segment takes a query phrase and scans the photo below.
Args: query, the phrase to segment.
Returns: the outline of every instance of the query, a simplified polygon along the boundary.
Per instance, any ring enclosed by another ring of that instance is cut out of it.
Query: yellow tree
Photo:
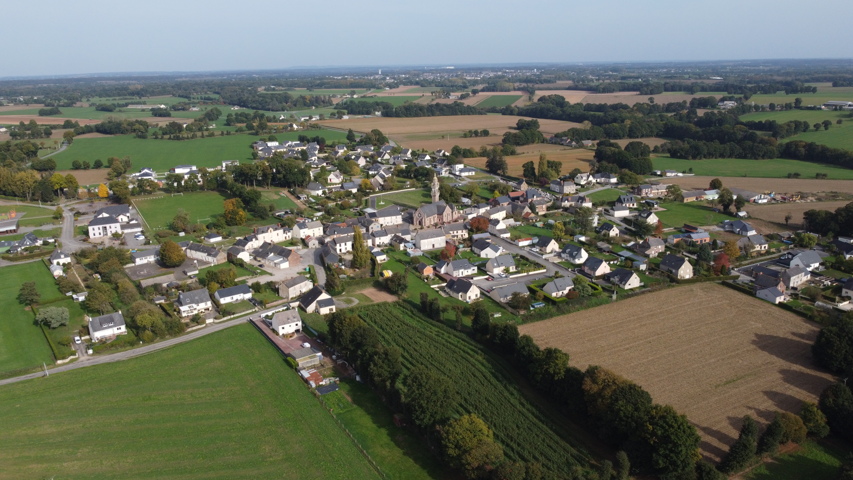
[[[243,225],[246,221],[247,217],[246,213],[243,209],[243,202],[239,199],[236,198],[232,199],[224,200],[224,217],[227,225]]]
[[[731,259],[737,259],[740,255],[740,249],[737,244],[737,242],[733,240],[729,240],[724,244],[723,252]]]
[[[98,188],[98,196],[101,198],[106,198],[109,196],[109,192],[108,188],[105,184],[101,183]]]

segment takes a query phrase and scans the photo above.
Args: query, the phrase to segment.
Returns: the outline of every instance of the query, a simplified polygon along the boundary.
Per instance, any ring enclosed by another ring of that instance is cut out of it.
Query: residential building
[[[815,250],[791,250],[784,253],[777,261],[784,266],[789,267],[801,267],[811,272],[819,269],[822,259]]]
[[[605,222],[596,228],[596,233],[609,238],[618,237],[620,233],[618,228],[614,225],[609,222]]]
[[[246,284],[242,284],[230,287],[217,290],[214,295],[215,300],[221,305],[229,303],[234,303],[249,299],[253,297],[253,293],[250,287]]]
[[[736,245],[747,254],[754,253],[760,253],[768,251],[769,244],[763,236],[759,234],[744,237],[738,240]]]
[[[462,259],[449,262],[441,260],[433,267],[436,272],[454,276],[455,277],[459,277],[475,275],[477,271],[477,267],[473,265],[466,259]]]
[[[71,257],[63,252],[59,249],[55,249],[52,253],[49,258],[51,265],[60,266],[71,263]]]
[[[566,296],[570,290],[574,287],[572,279],[569,277],[559,277],[545,284],[542,289],[544,293],[556,298]]]
[[[308,313],[312,313],[316,312],[323,315],[334,312],[336,310],[334,300],[319,286],[315,285],[313,288],[303,295],[299,302],[300,306]]]
[[[493,275],[503,273],[516,272],[516,267],[512,255],[508,254],[504,254],[488,260],[485,268],[488,273]]]
[[[616,206],[621,206],[629,208],[637,208],[637,201],[635,195],[626,194],[624,195],[620,195],[617,199],[615,203]]]
[[[785,300],[785,294],[775,287],[771,287],[757,290],[756,295],[757,297],[775,304],[783,303]]]
[[[609,265],[603,260],[599,258],[590,256],[584,263],[582,267],[582,271],[591,277],[595,278],[606,274],[611,272]]]
[[[281,336],[301,332],[303,328],[301,318],[296,308],[284,311],[276,312],[270,320],[265,320],[271,329]]]
[[[444,225],[443,230],[446,236],[452,239],[457,240],[467,239],[469,235],[468,229],[466,228],[465,224],[460,222],[461,223],[456,223],[448,224]]]
[[[126,324],[121,311],[113,313],[89,318],[88,323],[88,328],[91,340],[94,342],[111,339],[119,335],[123,335],[127,334]]]
[[[651,225],[658,225],[659,219],[655,213],[649,210],[644,210],[639,212],[637,216],[637,220],[644,221]]]
[[[376,222],[382,227],[402,224],[402,213],[397,205],[392,205],[368,214],[367,217]]]
[[[445,288],[446,292],[452,297],[465,302],[470,303],[479,299],[482,291],[469,280],[465,279],[451,279],[446,283]]]
[[[552,238],[548,236],[539,236],[536,245],[540,253],[544,254],[548,254],[553,253],[560,251],[559,244]]]
[[[494,298],[504,303],[508,302],[512,297],[516,293],[526,296],[530,295],[527,286],[523,283],[520,282],[495,288],[495,289],[492,293]]]
[[[641,281],[638,275],[631,270],[623,268],[617,268],[617,269],[605,275],[605,280],[606,280],[619,287],[626,290],[637,288],[641,285]]]
[[[204,288],[187,292],[180,292],[178,299],[175,303],[178,308],[181,317],[185,317],[208,312],[213,309],[213,304],[207,289]]]
[[[313,283],[306,276],[298,275],[281,283],[279,287],[279,296],[287,300],[293,300],[309,290],[313,287]]]
[[[666,254],[661,260],[659,267],[661,271],[671,274],[680,280],[692,278],[693,276],[693,267],[686,258],[671,254]]]
[[[429,229],[425,230],[422,230],[417,233],[414,238],[414,245],[420,250],[425,251],[438,249],[444,247],[447,241],[444,231],[440,229]]]
[[[151,263],[155,263],[159,258],[159,249],[152,249],[148,250],[131,252],[131,258],[135,266],[136,265],[141,265]]]
[[[650,237],[634,245],[634,249],[636,252],[646,256],[649,258],[654,258],[665,251],[665,243],[662,239],[654,237]]]
[[[228,256],[213,246],[208,246],[192,242],[190,242],[184,247],[185,253],[187,258],[211,264],[217,264],[224,263]]]
[[[758,232],[748,223],[741,220],[726,220],[721,225],[724,231],[731,232],[743,236],[747,236],[754,235]]]
[[[588,254],[583,247],[577,245],[571,244],[567,244],[561,252],[560,256],[571,263],[577,265],[582,265],[588,259]]]
[[[318,237],[323,235],[323,224],[318,221],[311,221],[307,222],[301,222],[296,224],[293,229],[293,237],[300,239],[304,239],[310,237]]]
[[[121,222],[113,216],[108,215],[96,218],[89,222],[88,227],[88,235],[90,239],[108,237],[116,233],[121,233]]]

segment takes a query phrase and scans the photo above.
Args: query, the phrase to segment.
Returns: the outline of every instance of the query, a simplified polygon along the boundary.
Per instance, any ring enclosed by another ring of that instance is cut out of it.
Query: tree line
[[[349,100],[338,104],[337,106],[345,108],[348,113],[354,115],[373,115],[377,112],[381,112],[382,117],[419,117],[442,116],[469,115],[481,115],[487,113],[483,109],[472,106],[466,105],[460,102],[455,102],[448,104],[422,104],[408,103],[399,106],[395,106],[388,102],[378,101],[374,102],[366,101]]]

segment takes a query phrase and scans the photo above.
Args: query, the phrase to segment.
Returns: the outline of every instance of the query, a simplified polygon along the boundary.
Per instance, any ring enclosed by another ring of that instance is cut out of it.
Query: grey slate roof
[[[632,277],[636,275],[633,271],[623,268],[617,268],[617,269],[606,275],[605,274],[605,278],[610,281],[617,284],[622,285],[626,284]]]
[[[683,266],[687,262],[686,258],[671,254],[667,254],[661,259],[660,267],[675,270],[677,270]]]
[[[317,301],[318,298],[325,292],[320,286],[315,285],[312,289],[305,293],[301,298],[299,302],[304,308],[306,308]]]
[[[178,297],[178,304],[182,306],[192,305],[196,305],[211,301],[209,294],[207,289],[204,288],[200,289],[187,292],[181,292]]]
[[[466,294],[474,287],[473,283],[469,280],[465,279],[452,279],[447,282],[446,287],[448,291],[458,294]]]
[[[224,298],[240,294],[251,294],[252,292],[251,288],[248,285],[242,284],[231,287],[220,289],[216,291],[216,295],[220,298]]]
[[[107,215],[107,216],[95,218],[89,222],[88,226],[96,226],[116,224],[120,223],[118,219],[111,215]]]
[[[288,280],[284,282],[284,285],[289,288],[299,285],[303,283],[311,283],[310,279],[306,277],[301,275],[297,275],[297,276]]]
[[[93,332],[97,332],[125,325],[125,321],[121,312],[116,312],[108,314],[90,318],[90,326]]]

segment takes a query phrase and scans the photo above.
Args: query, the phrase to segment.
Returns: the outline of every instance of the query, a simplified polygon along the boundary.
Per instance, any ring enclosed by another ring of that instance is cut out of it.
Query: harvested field
[[[537,90],[534,98],[537,100],[542,96],[553,95],[558,95],[562,96],[570,103],[577,103],[582,102],[584,98],[591,93],[587,91],[577,90]]]
[[[774,232],[802,228],[803,212],[814,209],[833,211],[850,203],[850,201],[833,201],[831,202],[802,202],[765,205],[749,204],[743,208],[753,220],[758,219],[775,224],[777,230],[770,230]],[[790,213],[792,217],[788,227],[785,226],[785,216]]]
[[[357,291],[352,293],[359,293],[363,294],[367,297],[374,302],[378,303],[385,302],[394,302],[398,300],[398,298],[388,292],[378,289],[374,287],[371,287],[366,289]]]
[[[719,178],[725,187],[732,187],[744,189],[759,193],[766,191],[784,195],[789,194],[804,193],[835,192],[853,194],[853,181],[841,180],[788,179],[784,178],[722,177],[702,176],[695,176],[691,177],[676,177],[659,179],[661,183],[672,184],[678,184],[683,190],[696,189],[706,189],[713,178]]]
[[[670,404],[695,424],[702,439],[700,447],[704,456],[718,461],[736,439],[743,415],[751,415],[761,422],[768,423],[777,411],[799,412],[802,401],[815,401],[822,390],[833,381],[832,375],[815,369],[809,350],[818,331],[816,326],[797,316],[760,300],[715,284],[706,283],[683,286],[520,327],[520,333],[529,335],[542,347],[558,347],[570,354],[572,364],[583,369],[592,364],[603,366],[637,383],[649,392],[657,403]]]
[[[72,174],[77,180],[80,185],[92,185],[101,183],[105,183],[108,181],[107,176],[109,169],[103,168],[105,169],[75,170],[61,170],[56,172],[62,175]]]
[[[0,123],[5,124],[17,124],[21,122],[27,123],[31,120],[35,120],[40,125],[62,125],[66,120],[77,121],[80,125],[95,124],[100,123],[102,120],[72,118],[48,116],[48,117],[33,115],[3,115],[0,119]]]
[[[449,150],[454,144],[471,148],[500,143],[501,136],[515,126],[518,120],[526,117],[494,115],[471,115],[469,116],[449,116],[406,118],[385,118],[377,117],[343,120],[329,120],[316,122],[330,127],[344,129],[350,128],[359,132],[365,132],[379,128],[383,133],[403,146],[408,148],[433,150],[443,148]],[[580,126],[576,123],[553,120],[539,120],[541,130],[546,136]],[[491,137],[465,139],[461,138],[462,133],[474,129],[489,129]]]
[[[526,150],[520,150],[520,155],[507,156],[505,157],[508,167],[508,175],[518,177],[522,175],[523,170],[522,165],[529,161],[533,161],[537,165],[538,163],[540,152],[546,154],[549,160],[562,162],[561,174],[566,174],[575,168],[578,168],[583,171],[589,171],[589,164],[593,159],[594,152],[589,150],[579,149],[570,149],[563,147],[558,150],[552,149],[559,146],[541,144],[522,147]],[[485,169],[486,157],[464,159],[464,164],[480,168]]]

